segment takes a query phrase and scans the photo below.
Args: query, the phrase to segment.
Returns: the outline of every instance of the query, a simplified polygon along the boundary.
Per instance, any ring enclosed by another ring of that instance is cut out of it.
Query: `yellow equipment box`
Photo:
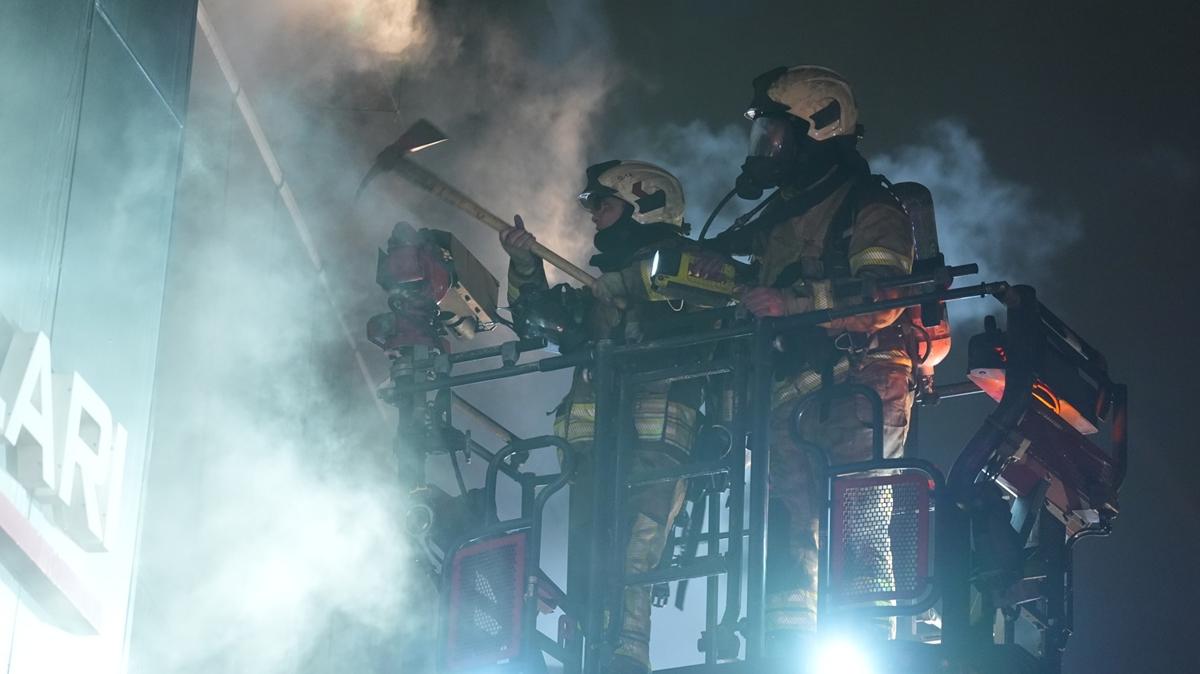
[[[722,267],[718,278],[705,278],[691,270],[697,257],[693,252],[677,249],[658,250],[643,266],[643,277],[652,300],[682,300],[701,306],[718,307],[730,304],[736,291],[737,265],[731,260]]]

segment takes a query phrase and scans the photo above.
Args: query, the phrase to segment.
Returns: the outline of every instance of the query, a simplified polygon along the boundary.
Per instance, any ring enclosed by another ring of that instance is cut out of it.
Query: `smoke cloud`
[[[374,282],[374,254],[397,220],[453,231],[503,280],[506,261],[493,233],[400,181],[384,177],[357,201],[354,191],[375,154],[420,116],[428,117],[453,139],[419,160],[505,218],[520,212],[541,241],[579,260],[590,246],[575,227],[588,221],[573,201],[614,73],[602,23],[571,2],[526,15],[493,16],[477,6],[365,0],[242,3],[210,0],[206,8],[304,222],[297,225],[261,155],[263,145],[250,131],[202,36],[197,38],[197,58],[164,321],[154,458],[149,483],[132,639],[131,672],[161,674],[221,672],[429,671],[436,597],[401,529],[403,508],[390,453],[394,423],[379,416],[368,383],[358,376],[343,321],[377,384],[388,376],[386,360],[364,336],[367,317],[386,308]],[[530,390],[528,381],[464,391],[523,436],[549,432],[549,418],[526,412],[552,408],[567,386],[561,375]],[[431,480],[456,493],[443,466],[431,465]],[[520,410],[484,400],[510,400],[522,390]],[[528,37],[547,24],[561,28],[553,36]],[[458,349],[511,338],[495,333]],[[466,476],[477,485],[482,466],[476,461]]]
[[[330,671],[332,662],[356,671],[384,671],[378,657],[389,650],[350,647],[407,633],[408,602],[428,590],[416,575],[400,524],[402,512],[378,415],[355,372],[335,318],[271,192],[261,187],[238,194],[228,183],[255,177],[226,173],[218,168],[230,161],[255,160],[253,146],[226,145],[211,135],[199,109],[189,132],[163,329],[154,460],[148,491],[131,671],[168,674],[219,670],[267,672]]]
[[[622,158],[642,159],[661,165],[679,178],[684,188],[686,207],[685,220],[693,225],[693,236],[697,236],[702,225],[718,202],[732,187],[745,157],[747,128],[733,123],[717,130],[698,120],[684,124],[671,124],[658,128],[642,128],[620,139]],[[747,202],[735,197],[715,221],[707,236],[711,237],[723,230],[736,215],[747,209]]]
[[[1021,283],[1030,283],[1046,279],[1054,256],[1082,235],[1077,213],[1051,210],[1041,202],[1046,195],[1037,194],[1033,188],[997,174],[988,162],[983,146],[959,120],[939,120],[921,133],[920,142],[904,146],[871,158],[872,170],[888,176],[893,182],[914,181],[927,185],[933,195],[941,248],[951,265],[978,261],[981,275],[989,280],[1002,278]]]
[[[313,27],[326,33],[321,45],[358,45],[363,52],[376,54],[386,58],[411,58],[418,54],[426,54],[425,48],[434,43],[425,16],[419,9],[418,0],[303,0],[291,3],[293,22],[302,27]],[[367,67],[377,65],[375,61],[365,61],[360,64]]]

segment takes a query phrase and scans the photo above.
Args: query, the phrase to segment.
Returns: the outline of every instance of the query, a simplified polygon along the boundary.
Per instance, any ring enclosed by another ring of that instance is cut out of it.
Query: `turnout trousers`
[[[686,485],[685,480],[643,486],[632,490],[623,520],[618,523],[618,544],[624,547],[624,571],[627,575],[649,571],[657,565],[663,553],[670,529],[683,503]],[[595,485],[593,453],[595,448],[592,442],[575,443],[578,449],[576,474],[570,489],[568,549],[568,592],[587,601],[587,574],[592,554],[605,555],[609,550],[590,551],[591,539],[594,533],[591,508]],[[649,668],[649,652],[651,597],[651,586],[628,586],[623,591],[616,646],[613,654],[629,657]],[[633,457],[630,474],[677,465],[678,461],[666,453],[656,450],[653,443],[641,441]]]
[[[872,408],[862,397],[831,399],[826,418],[822,419],[820,401],[807,406],[798,426],[798,435],[792,431],[798,401],[819,387],[819,376],[809,372],[785,382],[777,389],[770,422],[771,463],[769,473],[770,515],[768,527],[766,630],[768,635],[813,631],[817,619],[818,556],[818,533],[823,484],[819,484],[822,468],[809,444],[824,449],[832,465],[870,460],[872,445]],[[884,456],[891,459],[902,455],[913,397],[910,365],[872,358],[870,353],[858,366],[842,366],[835,374],[837,383],[864,384],[879,395],[883,404]],[[891,495],[877,492],[868,502],[849,504],[850,513],[887,511],[886,519],[873,518],[881,532],[858,528],[860,535],[850,541],[852,559],[856,560],[852,573],[886,586],[893,584],[891,550],[887,530],[891,515]],[[891,620],[886,626],[889,632],[895,629]]]
[[[590,386],[578,381],[560,409],[555,424],[556,434],[570,441],[576,449],[577,465],[570,492],[568,547],[568,593],[587,601],[587,574],[592,554],[610,554],[611,550],[590,551],[590,542],[595,535],[591,507],[596,482],[594,457],[596,451],[615,451],[615,447],[598,447],[594,439],[595,407]],[[668,384],[653,384],[635,393],[632,409],[632,427],[623,430],[637,438],[628,469],[628,475],[677,465],[685,459],[693,441],[697,422],[697,406],[672,399]],[[623,552],[623,571],[627,575],[649,571],[658,564],[675,518],[682,506],[686,491],[686,481],[649,484],[630,491],[622,520],[617,522],[617,541]],[[630,658],[648,668],[652,587],[631,585],[622,592],[620,614],[609,627],[616,630],[616,644],[613,655]]]

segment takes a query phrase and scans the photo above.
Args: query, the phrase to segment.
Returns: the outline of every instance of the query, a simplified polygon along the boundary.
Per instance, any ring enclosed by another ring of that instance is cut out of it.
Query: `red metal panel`
[[[0,558],[9,569],[14,572],[29,596],[61,627],[80,634],[96,634],[98,629],[102,608],[99,601],[85,586],[82,580],[52,548],[22,513],[4,496],[0,494]]]
[[[525,554],[526,532],[519,532],[477,542],[459,549],[454,556],[451,569],[447,618],[448,626],[446,667],[451,670],[501,663],[520,656],[522,635],[521,622],[521,611],[523,603],[523,580],[525,576]],[[514,547],[513,566],[507,570],[511,579],[509,638],[502,648],[494,652],[462,652],[460,645],[461,635],[459,631],[463,598],[463,565],[466,560],[495,551],[505,547]]]

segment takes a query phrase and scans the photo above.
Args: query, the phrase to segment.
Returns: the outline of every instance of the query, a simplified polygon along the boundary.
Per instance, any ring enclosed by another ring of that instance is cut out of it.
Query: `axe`
[[[399,139],[380,152],[370,170],[364,177],[357,191],[359,195],[375,177],[384,172],[393,172],[496,231],[503,232],[513,228],[510,224],[485,208],[432,172],[412,161],[409,155],[448,140],[447,136],[425,119],[420,119],[401,135]],[[536,241],[531,249],[534,254],[550,263],[580,283],[591,284],[595,277]]]

